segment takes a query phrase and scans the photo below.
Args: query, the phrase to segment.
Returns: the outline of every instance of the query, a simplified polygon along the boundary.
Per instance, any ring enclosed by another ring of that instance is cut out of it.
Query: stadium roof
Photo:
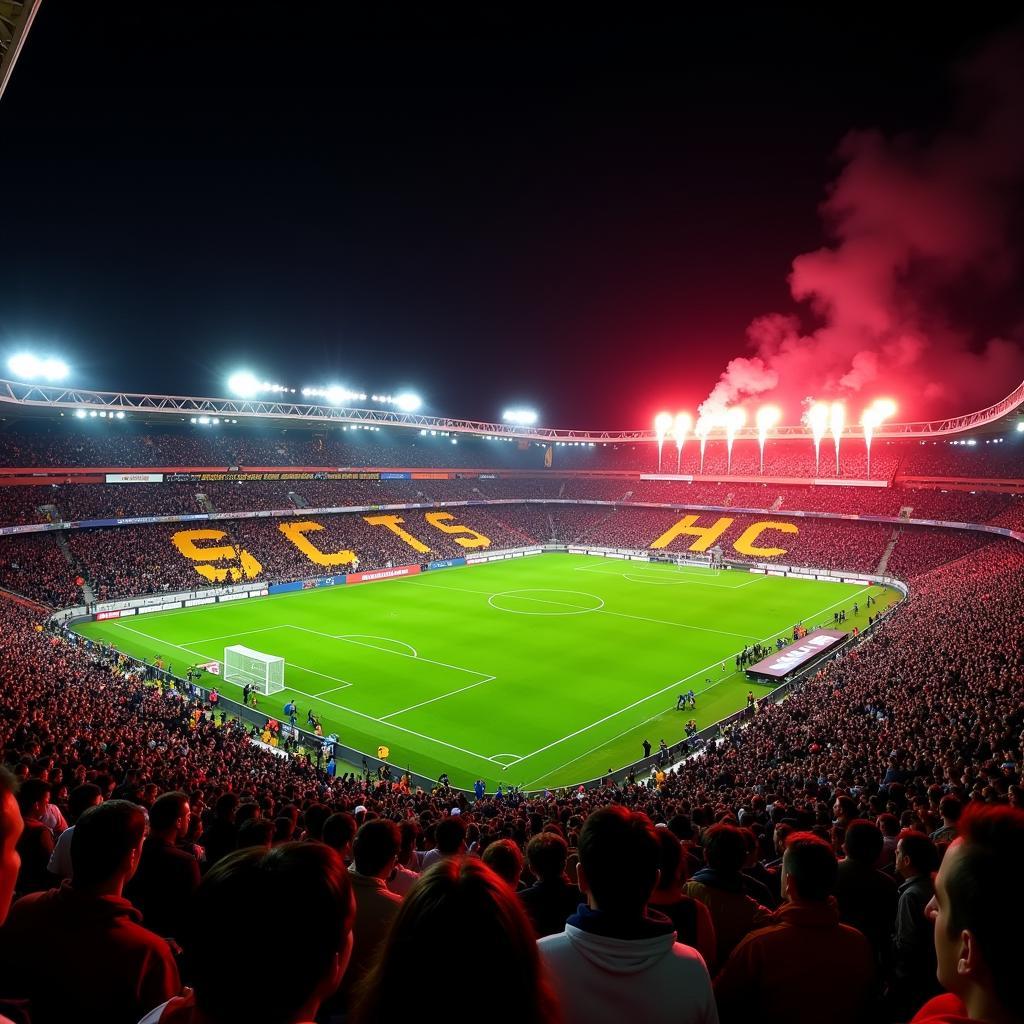
[[[455,434],[508,437],[545,442],[568,441],[609,443],[657,441],[654,430],[594,430],[526,426],[423,415],[418,413],[349,408],[305,402],[162,395],[98,391],[72,387],[30,384],[0,379],[0,414],[22,416],[101,411],[156,423],[197,416],[239,419],[308,427],[353,424],[439,430]],[[884,424],[873,433],[876,438],[927,438],[968,432],[999,433],[1013,428],[1024,419],[1018,410],[1024,402],[1024,380],[1009,395],[983,410],[942,420]],[[768,437],[802,439],[813,437],[806,424],[780,425],[769,432]],[[859,424],[849,423],[843,432],[845,436],[860,437],[863,431]],[[746,427],[737,431],[736,438],[757,438],[757,427]]]
[[[0,0],[0,99],[2,97],[40,4],[42,0]]]

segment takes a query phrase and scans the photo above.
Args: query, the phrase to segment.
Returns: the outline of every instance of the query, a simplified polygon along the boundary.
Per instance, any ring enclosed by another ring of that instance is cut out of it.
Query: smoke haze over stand
[[[877,131],[850,132],[837,152],[844,165],[821,210],[832,244],[795,258],[789,284],[794,299],[807,303],[822,325],[806,333],[799,316],[771,314],[753,320],[746,334],[752,354],[731,360],[700,411],[712,415],[745,398],[761,397],[782,403],[790,423],[807,397],[851,399],[854,416],[878,394],[894,395],[903,420],[966,412],[998,400],[1024,378],[1024,311],[1014,289],[1021,262],[1021,203],[1024,167],[1024,34],[1015,31],[996,40],[957,71],[959,101],[948,126],[924,141],[907,135],[887,138]]]

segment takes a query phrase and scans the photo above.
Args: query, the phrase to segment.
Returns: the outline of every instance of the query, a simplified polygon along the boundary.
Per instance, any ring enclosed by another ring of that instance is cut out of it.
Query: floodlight
[[[51,381],[58,381],[63,379],[69,374],[69,367],[65,362],[57,358],[49,357],[42,359],[30,353],[17,353],[8,360],[8,366],[11,372],[20,379],[29,380],[41,377]]]
[[[261,390],[261,384],[251,372],[245,370],[236,372],[229,377],[227,383],[230,391],[242,398],[251,398]]]
[[[422,400],[419,395],[411,392],[405,392],[398,395],[394,398],[394,404],[401,410],[405,412],[416,412],[422,405]]]
[[[512,424],[525,426],[534,425],[538,419],[538,415],[536,411],[528,408],[515,408],[505,410],[503,417],[504,421]]]

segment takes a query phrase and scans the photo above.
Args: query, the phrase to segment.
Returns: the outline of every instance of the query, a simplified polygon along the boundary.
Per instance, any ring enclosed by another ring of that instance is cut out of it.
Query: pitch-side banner
[[[105,475],[106,483],[161,483],[164,479],[164,474],[160,473],[109,473]]]
[[[370,582],[417,574],[420,572],[420,564],[411,564],[403,566],[348,574],[345,578],[346,584]]]
[[[776,679],[781,679],[798,669],[803,665],[827,652],[848,636],[847,632],[829,629],[818,629],[809,633],[799,641],[784,648],[775,654],[749,667],[747,673]]]

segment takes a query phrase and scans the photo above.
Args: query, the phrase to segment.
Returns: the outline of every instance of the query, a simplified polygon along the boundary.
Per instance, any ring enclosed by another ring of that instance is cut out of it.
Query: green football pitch
[[[548,554],[441,571],[365,585],[332,587],[78,626],[83,636],[113,642],[121,651],[150,661],[159,654],[181,676],[196,661],[222,660],[225,646],[239,644],[286,659],[285,691],[260,698],[260,710],[278,718],[288,697],[295,697],[302,724],[310,707],[343,744],[370,753],[387,744],[392,764],[432,777],[447,770],[454,785],[470,789],[476,778],[535,790],[587,781],[642,757],[642,741],[678,743],[691,716],[702,729],[744,706],[749,688],[760,696],[769,688],[751,684],[735,668],[735,655],[747,644],[788,638],[794,624],[831,625],[834,610],[847,609],[847,627],[866,625],[865,596],[879,597],[878,611],[899,595],[876,587],[565,554]],[[696,711],[675,711],[677,695],[692,688],[697,694]],[[241,688],[221,682],[221,693],[238,698]]]

